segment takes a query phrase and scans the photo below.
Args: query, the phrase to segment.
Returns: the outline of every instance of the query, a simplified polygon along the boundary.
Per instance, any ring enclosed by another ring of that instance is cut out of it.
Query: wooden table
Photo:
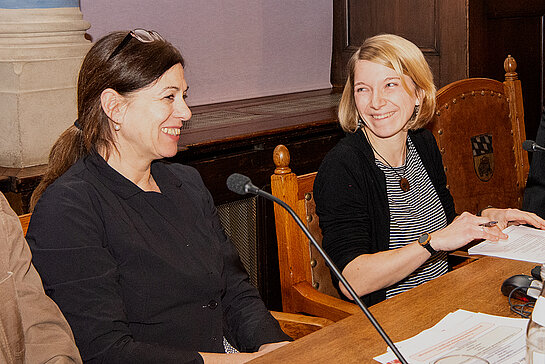
[[[501,284],[507,278],[516,274],[528,274],[536,264],[490,257],[484,257],[427,283],[371,307],[370,310],[393,341],[397,342],[411,337],[433,326],[449,313],[460,308],[471,311],[511,317],[520,317],[510,311],[507,298],[500,291]],[[377,363],[372,358],[385,352],[387,345],[371,325],[363,313],[359,313],[320,330],[252,361],[254,363]]]

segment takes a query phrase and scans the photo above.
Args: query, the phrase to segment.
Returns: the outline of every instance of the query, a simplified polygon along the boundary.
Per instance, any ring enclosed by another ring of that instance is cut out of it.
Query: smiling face
[[[363,118],[367,130],[377,137],[387,139],[407,132],[406,126],[413,113],[415,106],[418,102],[413,81],[407,76],[403,76],[404,81],[409,89],[410,93],[405,90],[400,77],[393,69],[371,61],[360,60],[356,62],[354,72],[354,98],[359,115]]]
[[[166,157],[173,157],[177,152],[177,148],[182,122],[190,119],[191,112],[185,101],[188,86],[184,78],[184,71],[181,64],[176,64],[169,69],[155,82],[148,86],[129,95],[121,107],[120,116],[117,122],[121,128],[115,132],[117,137],[116,143],[121,159],[125,160],[130,159],[148,162]]]

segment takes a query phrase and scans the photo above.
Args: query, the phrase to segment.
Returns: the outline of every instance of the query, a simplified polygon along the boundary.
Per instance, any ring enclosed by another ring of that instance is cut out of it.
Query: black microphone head
[[[236,173],[232,173],[228,178],[226,182],[227,186],[229,190],[238,194],[243,195],[247,194],[247,192],[246,187],[248,183],[251,183],[251,179],[248,177],[244,175]]]
[[[535,149],[535,142],[531,140],[525,140],[522,144],[522,148],[526,151],[533,152]]]

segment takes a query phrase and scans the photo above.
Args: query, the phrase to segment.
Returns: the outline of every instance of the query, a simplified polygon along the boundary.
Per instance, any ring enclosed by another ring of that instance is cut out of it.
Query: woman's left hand
[[[262,352],[264,353],[272,351],[289,343],[291,343],[288,341],[281,341],[283,342],[270,343],[261,345],[259,349],[258,348],[258,352]]]
[[[481,216],[486,217],[490,219],[490,221],[497,221],[497,225],[501,230],[505,229],[508,225],[508,223],[524,224],[528,224],[540,229],[545,229],[545,220],[541,218],[537,215],[533,213],[510,208],[506,209],[491,208],[487,208],[482,211]]]

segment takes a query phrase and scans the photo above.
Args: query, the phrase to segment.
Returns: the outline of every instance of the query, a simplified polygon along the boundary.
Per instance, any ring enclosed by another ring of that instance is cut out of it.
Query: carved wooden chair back
[[[330,272],[323,259],[318,253],[290,215],[282,207],[275,204],[275,221],[277,237],[283,309],[286,312],[295,312],[324,317],[336,321],[357,311],[356,306],[341,299],[331,280]],[[276,168],[271,178],[271,193],[288,204],[306,224],[314,238],[321,244],[322,238],[316,213],[312,190],[316,172],[298,176],[291,172],[289,165],[290,158],[288,149],[284,145],[279,145],[274,149],[273,158]]]
[[[495,80],[482,78],[471,78],[454,82],[438,90],[436,112],[430,128],[434,134],[441,151],[449,188],[454,200],[457,212],[467,211],[475,213],[489,205],[497,207],[521,207],[523,193],[529,169],[527,153],[522,150],[522,143],[525,139],[524,118],[521,85],[517,77],[515,60],[509,55],[504,63],[505,79],[503,83]]]

